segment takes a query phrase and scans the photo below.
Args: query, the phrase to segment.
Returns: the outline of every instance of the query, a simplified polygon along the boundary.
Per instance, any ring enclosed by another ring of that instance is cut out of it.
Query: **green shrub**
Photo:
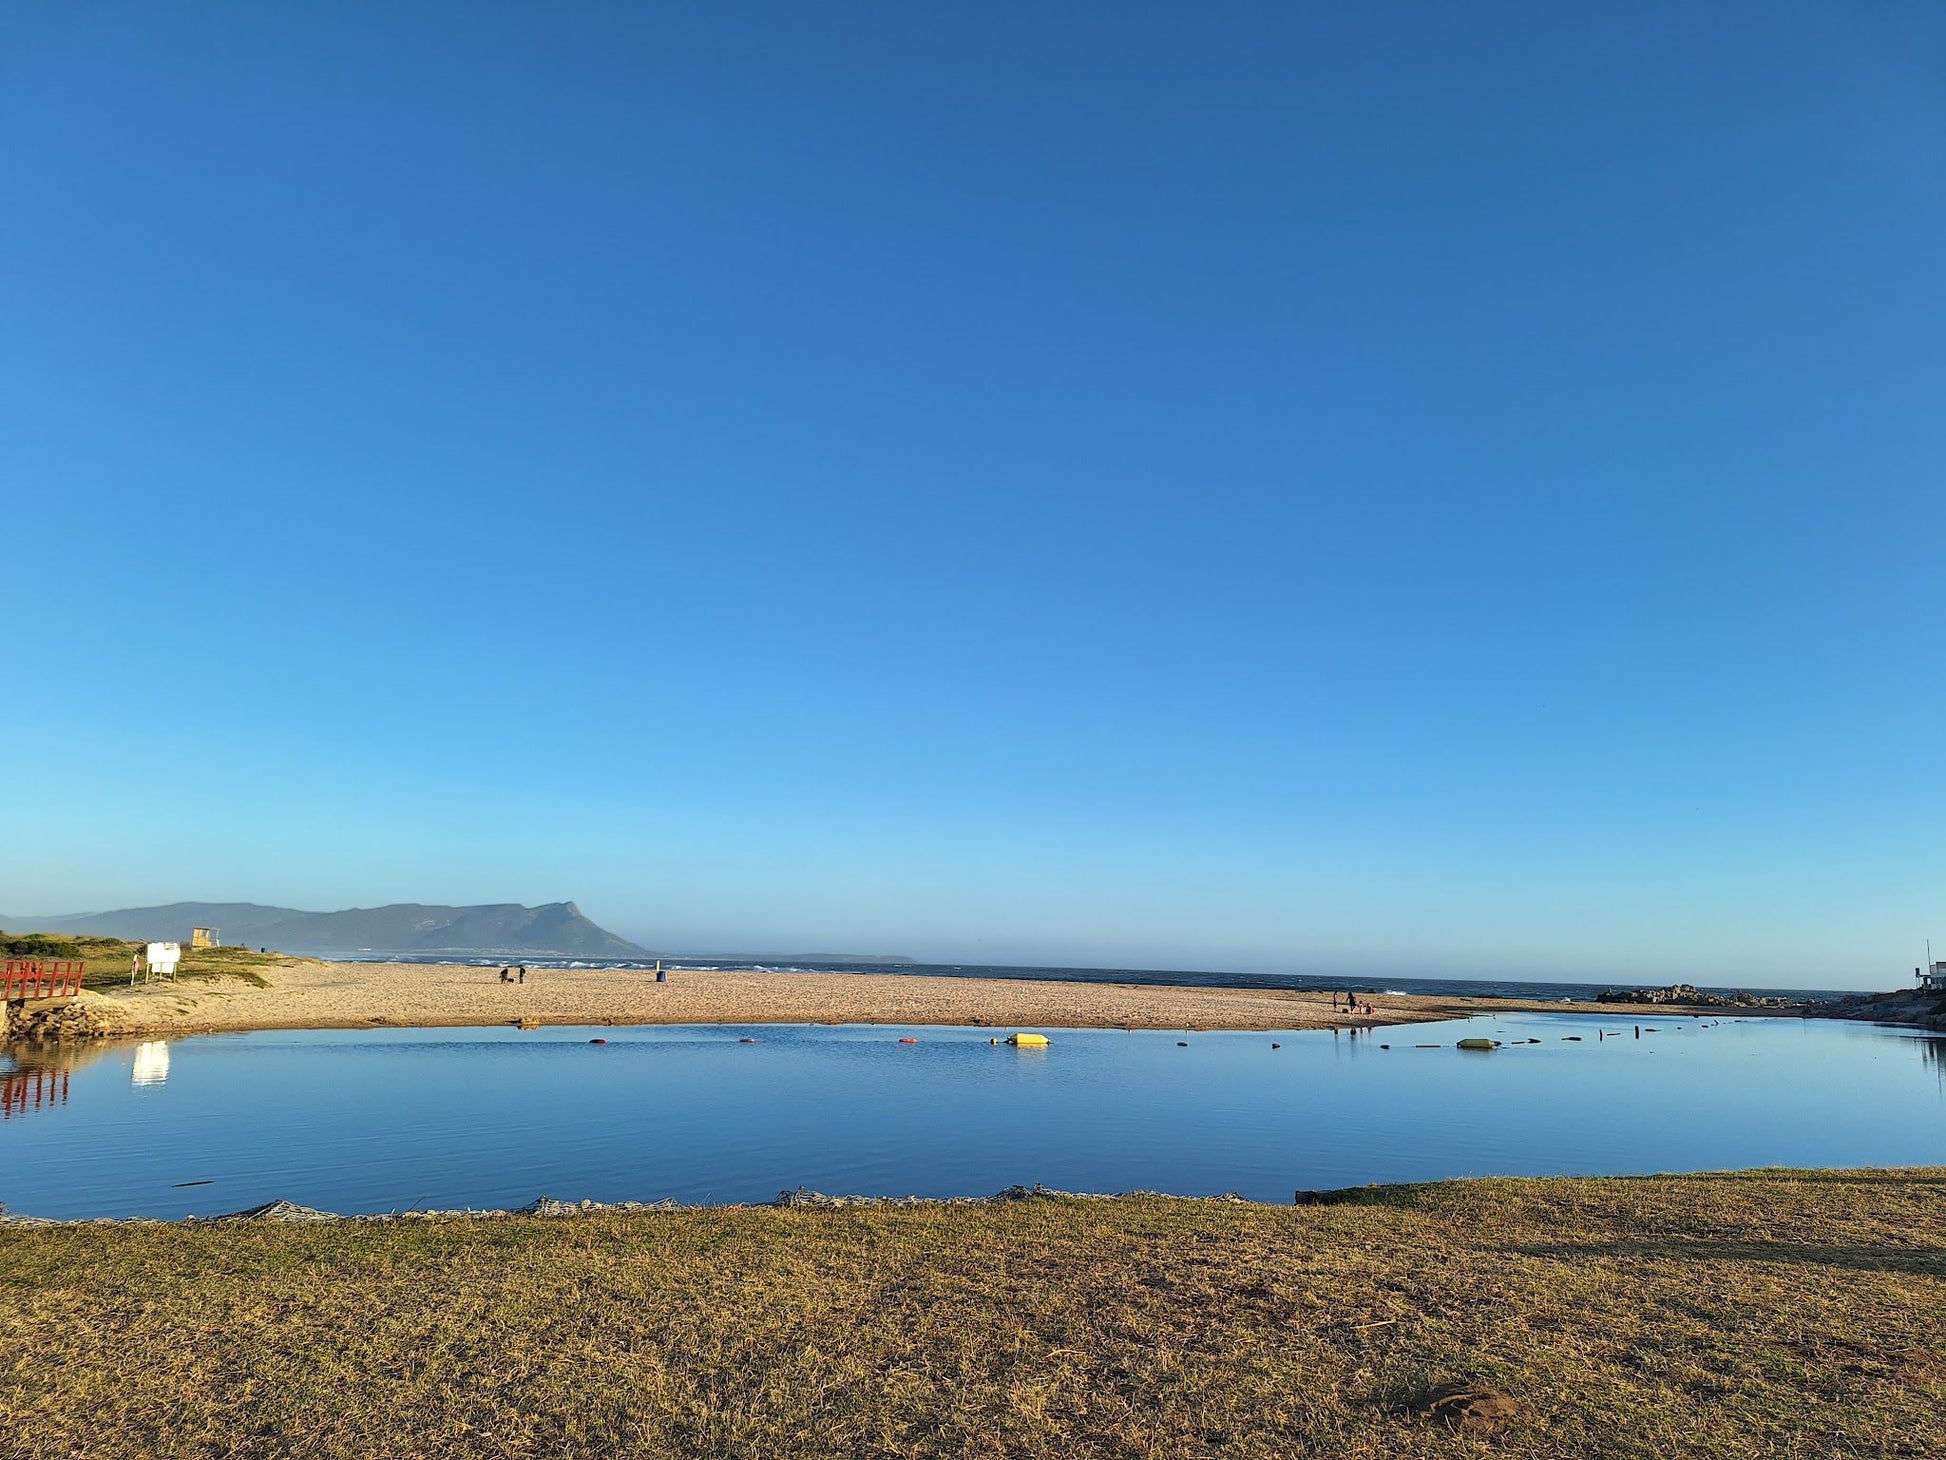
[[[78,940],[45,933],[36,933],[9,935],[0,933],[0,953],[9,958],[54,959],[82,957]]]

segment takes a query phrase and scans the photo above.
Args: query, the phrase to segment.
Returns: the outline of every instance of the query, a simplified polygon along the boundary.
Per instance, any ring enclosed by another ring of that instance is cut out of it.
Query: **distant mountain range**
[[[828,964],[889,965],[907,965],[920,966],[918,961],[906,955],[838,952],[793,953],[789,952],[738,952],[654,951],[648,957],[744,968],[761,967],[821,967]]]
[[[192,927],[215,927],[224,943],[267,947],[294,953],[347,953],[351,952],[516,954],[604,958],[638,958],[649,955],[644,949],[597,926],[570,901],[532,907],[510,904],[460,907],[410,904],[322,913],[244,903],[188,903],[51,917],[0,916],[0,927],[10,931],[91,934],[140,941],[190,941]]]
[[[411,903],[324,913],[246,903],[186,903],[70,915],[28,917],[0,915],[0,930],[16,933],[41,932],[107,936],[133,941],[189,941],[193,927],[216,928],[221,941],[296,953],[477,954],[629,959],[660,957],[730,964],[792,965],[841,962],[899,964],[914,961],[898,954],[676,953],[649,950],[598,927],[572,901],[529,907],[513,904],[454,907]]]

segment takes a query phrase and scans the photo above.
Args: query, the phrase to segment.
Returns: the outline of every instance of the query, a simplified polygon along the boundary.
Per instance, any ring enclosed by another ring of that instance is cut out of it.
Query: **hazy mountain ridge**
[[[365,951],[550,954],[579,957],[642,957],[646,950],[592,923],[572,901],[528,907],[517,904],[450,906],[411,903],[322,913],[248,903],[185,903],[49,917],[0,917],[0,926],[12,931],[93,934],[136,940],[189,940],[193,926],[217,927],[222,941],[303,953]]]
[[[919,965],[921,961],[907,955],[841,952],[685,952],[653,951],[647,956],[688,962],[768,966],[779,965],[836,963],[879,965]]]

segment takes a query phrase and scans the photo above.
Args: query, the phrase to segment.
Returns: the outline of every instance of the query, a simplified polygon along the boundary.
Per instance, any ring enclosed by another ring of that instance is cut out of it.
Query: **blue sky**
[[[184,898],[342,905],[563,899],[655,946],[861,950],[946,959],[1886,986],[1946,932],[1946,11],[1922,5],[17,6],[0,19],[0,665],[0,911],[47,913]]]

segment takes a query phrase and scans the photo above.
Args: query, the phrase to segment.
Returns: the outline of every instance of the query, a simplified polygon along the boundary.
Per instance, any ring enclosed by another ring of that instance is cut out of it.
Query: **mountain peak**
[[[104,935],[140,941],[189,941],[192,927],[215,927],[224,943],[264,946],[295,953],[394,953],[515,954],[602,958],[642,957],[644,949],[597,926],[572,902],[525,906],[518,904],[452,906],[409,903],[323,913],[245,903],[185,903],[53,917],[0,919],[9,930]]]

